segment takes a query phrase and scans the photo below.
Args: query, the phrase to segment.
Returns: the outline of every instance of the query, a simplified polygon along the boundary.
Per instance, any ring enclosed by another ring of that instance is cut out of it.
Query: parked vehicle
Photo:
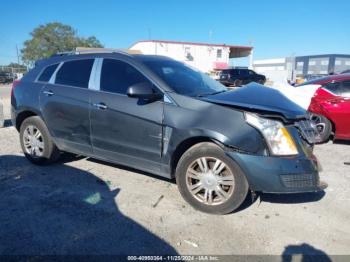
[[[309,84],[316,84],[321,85],[321,88],[317,89],[312,99],[308,110],[313,113],[313,118],[316,123],[323,140],[328,140],[332,135],[336,139],[350,139],[350,74],[341,74],[339,75],[333,75],[313,80],[302,84],[300,87]]]
[[[8,72],[0,72],[0,83],[4,84],[11,83],[12,83],[14,79],[12,74]]]
[[[253,83],[237,90],[229,90],[208,76],[168,57],[126,54],[118,52],[109,53],[72,54],[57,56],[41,61],[14,86],[12,92],[12,122],[20,134],[20,142],[25,156],[35,164],[47,164],[57,160],[61,152],[66,151],[120,164],[169,178],[175,178],[180,192],[186,201],[199,210],[210,213],[225,214],[237,209],[247,196],[248,190],[254,191],[282,193],[312,192],[322,190],[327,186],[319,180],[316,157],[312,154],[312,146],[316,139],[316,133],[307,117],[306,112],[275,90]]]
[[[228,86],[239,86],[247,84],[251,82],[256,82],[260,84],[265,84],[267,78],[263,75],[258,74],[253,71],[246,68],[236,68],[234,69],[226,69],[221,72],[219,80],[223,85]]]

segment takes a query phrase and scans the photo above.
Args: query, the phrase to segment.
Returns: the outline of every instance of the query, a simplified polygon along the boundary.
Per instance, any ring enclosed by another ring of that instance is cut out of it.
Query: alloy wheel
[[[323,122],[320,116],[313,114],[311,116],[311,120],[314,122],[319,133],[321,134],[325,131],[326,123]]]
[[[217,205],[222,204],[228,200],[232,195],[234,191],[235,182],[233,173],[226,164],[222,161],[216,158],[212,157],[201,157],[192,162],[189,166],[186,173],[186,181],[187,187],[192,196],[200,202],[209,205]]]
[[[24,131],[23,136],[23,143],[26,153],[30,155],[35,158],[38,158],[43,156],[44,150],[44,142],[42,134],[38,128],[33,125],[28,125]]]

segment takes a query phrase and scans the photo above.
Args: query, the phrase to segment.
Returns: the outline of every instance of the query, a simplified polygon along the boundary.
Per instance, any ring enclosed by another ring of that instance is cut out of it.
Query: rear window
[[[38,79],[38,81],[43,82],[48,82],[50,79],[52,75],[56,69],[58,65],[59,64],[53,64],[55,65],[51,65],[45,68],[44,71],[43,71]]]
[[[84,88],[88,88],[88,85],[90,77],[91,70],[93,65],[94,59],[87,59],[83,60],[78,60],[65,62],[57,73],[55,83],[57,84],[66,85]]]
[[[341,96],[348,97],[350,96],[350,81],[346,81],[342,82],[334,82],[327,84],[324,88],[332,92],[333,94]]]

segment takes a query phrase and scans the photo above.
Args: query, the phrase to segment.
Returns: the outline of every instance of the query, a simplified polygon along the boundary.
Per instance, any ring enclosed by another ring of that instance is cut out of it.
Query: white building
[[[145,40],[143,41],[139,41],[129,48],[131,50],[138,50],[145,54],[161,55],[170,57],[176,60],[184,62],[204,72],[210,73],[219,70],[225,69],[229,67],[229,59],[231,58],[246,57],[251,55],[253,48],[248,46],[238,46],[222,44],[195,43],[191,42],[162,41],[160,40]]]
[[[283,83],[287,82],[287,80],[291,79],[291,74],[293,65],[289,61],[291,60],[287,58],[274,58],[276,59],[271,59],[255,60],[253,63],[253,70],[259,74],[262,74],[266,76],[267,80],[273,83]]]

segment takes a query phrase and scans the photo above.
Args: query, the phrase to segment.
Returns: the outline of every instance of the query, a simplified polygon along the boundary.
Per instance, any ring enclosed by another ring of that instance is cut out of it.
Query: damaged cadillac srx
[[[323,190],[326,186],[319,178],[317,158],[313,155],[313,145],[319,138],[317,131],[304,110],[289,100],[276,90],[252,83],[237,90],[230,90],[206,75],[182,63],[165,57],[119,52],[93,52],[79,53],[75,52],[57,55],[37,62],[35,67],[12,87],[12,120],[20,135],[21,146],[26,157],[35,164],[47,164],[57,160],[62,152],[69,152],[131,167],[171,179],[175,178],[180,192],[184,199],[195,208],[208,213],[224,214],[231,212],[240,206],[249,192],[289,193],[312,192]]]

